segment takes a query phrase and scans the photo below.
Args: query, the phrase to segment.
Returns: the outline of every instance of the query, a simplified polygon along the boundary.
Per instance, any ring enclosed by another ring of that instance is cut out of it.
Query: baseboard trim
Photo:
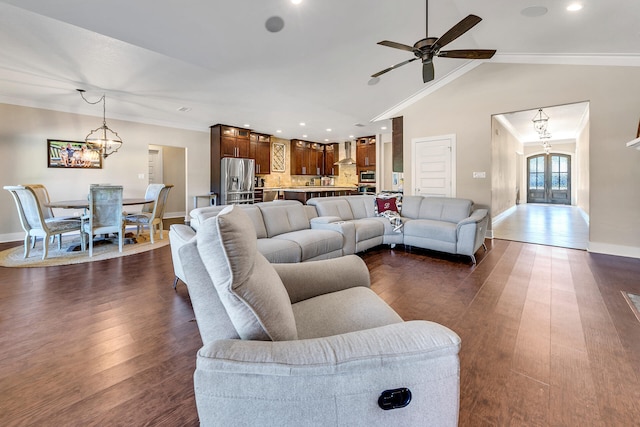
[[[635,258],[640,259],[640,248],[627,246],[609,244],[605,243],[593,242],[588,242],[587,252],[626,257]]]
[[[502,212],[494,217],[491,218],[491,223],[492,227],[498,224],[502,221],[507,217],[515,212],[517,208],[517,205],[515,205]]]

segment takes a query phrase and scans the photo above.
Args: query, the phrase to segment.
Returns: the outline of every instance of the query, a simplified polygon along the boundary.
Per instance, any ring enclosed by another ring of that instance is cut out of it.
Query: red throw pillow
[[[396,199],[395,197],[393,198],[376,198],[376,202],[378,213],[381,213],[387,211],[391,211],[398,212],[398,209],[396,203]]]

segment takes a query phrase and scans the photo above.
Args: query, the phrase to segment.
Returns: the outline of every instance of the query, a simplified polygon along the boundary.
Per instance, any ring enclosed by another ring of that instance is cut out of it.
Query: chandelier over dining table
[[[94,105],[102,102],[103,106],[103,122],[101,126],[93,130],[85,137],[85,141],[89,147],[98,151],[103,158],[107,158],[108,156],[117,152],[123,144],[123,142],[118,133],[109,128],[106,123],[106,95],[104,94],[97,101],[93,102],[86,99],[84,95],[85,90],[81,89],[77,89],[83,100],[89,104]]]

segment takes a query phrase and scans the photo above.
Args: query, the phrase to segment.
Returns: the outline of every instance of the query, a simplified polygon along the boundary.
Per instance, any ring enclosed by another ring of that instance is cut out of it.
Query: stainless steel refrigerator
[[[254,159],[230,158],[221,158],[221,175],[220,204],[252,204],[254,201]]]

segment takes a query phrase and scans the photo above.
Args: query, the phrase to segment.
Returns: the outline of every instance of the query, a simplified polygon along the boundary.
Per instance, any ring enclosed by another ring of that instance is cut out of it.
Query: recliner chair
[[[316,426],[457,426],[459,404],[459,337],[444,326],[428,321],[404,321],[371,290],[368,269],[362,260],[354,255],[328,260],[291,264],[271,264],[256,250],[256,239],[249,216],[237,207],[231,206],[202,224],[195,238],[178,250],[203,344],[198,353],[194,382],[198,414],[202,425]]]

